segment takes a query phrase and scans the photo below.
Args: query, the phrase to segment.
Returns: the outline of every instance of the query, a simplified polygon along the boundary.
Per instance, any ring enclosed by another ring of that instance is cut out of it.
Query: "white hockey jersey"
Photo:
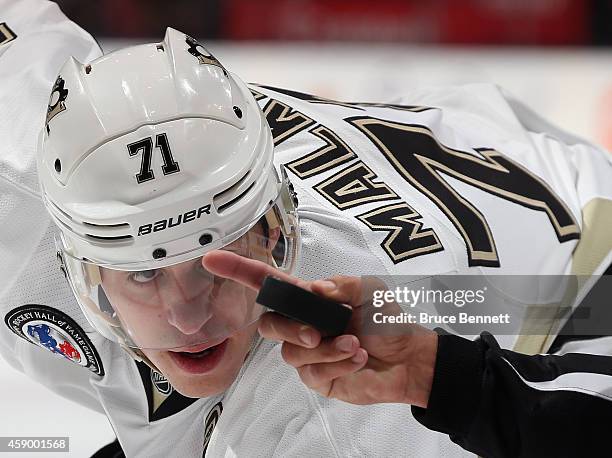
[[[405,105],[344,104],[277,89],[251,86],[271,125],[276,145],[276,163],[287,166],[300,201],[302,252],[296,274],[308,280],[334,275],[432,274],[476,271],[484,273],[569,273],[578,267],[592,273],[610,261],[610,235],[601,235],[602,222],[612,215],[612,164],[605,152],[553,128],[492,86],[479,86],[415,93],[398,102]],[[95,332],[85,320],[55,260],[54,229],[40,199],[35,168],[35,146],[57,71],[71,54],[84,63],[101,55],[95,40],[63,16],[54,3],[36,0],[0,0],[0,139],[0,252],[2,256],[0,294],[0,353],[12,365],[57,393],[107,415],[126,453],[129,457],[252,456],[470,456],[443,435],[426,430],[413,419],[408,405],[355,406],[320,397],[302,385],[295,371],[283,362],[276,342],[258,341],[235,382],[224,395],[194,400],[177,394],[162,376],[135,362],[116,345]]]

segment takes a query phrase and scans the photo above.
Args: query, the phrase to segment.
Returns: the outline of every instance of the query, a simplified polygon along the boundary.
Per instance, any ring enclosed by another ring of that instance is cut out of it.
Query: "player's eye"
[[[151,270],[145,270],[137,272],[134,272],[129,275],[130,280],[134,281],[134,282],[142,284],[147,283],[151,281],[156,278],[158,274],[158,270],[155,269]]]

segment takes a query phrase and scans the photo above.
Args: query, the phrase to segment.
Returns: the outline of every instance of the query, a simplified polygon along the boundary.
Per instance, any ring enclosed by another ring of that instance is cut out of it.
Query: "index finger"
[[[203,266],[211,273],[225,278],[233,280],[258,292],[265,278],[270,275],[303,288],[310,290],[309,283],[287,274],[263,262],[256,260],[244,257],[232,252],[221,250],[217,250],[207,253],[203,258]]]

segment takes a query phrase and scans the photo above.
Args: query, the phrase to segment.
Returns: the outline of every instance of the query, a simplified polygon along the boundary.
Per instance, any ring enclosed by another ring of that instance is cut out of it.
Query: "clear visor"
[[[256,292],[234,281],[213,275],[204,268],[201,256],[169,266],[139,270],[121,270],[75,258],[63,249],[63,260],[67,276],[79,303],[90,323],[105,337],[132,348],[158,350],[185,350],[204,344],[217,345],[230,336],[256,322],[263,312],[263,307],[255,302]],[[221,248],[247,258],[261,261],[285,271],[291,271],[299,245],[296,214],[294,208],[287,209],[274,205],[267,214],[240,237]],[[278,217],[282,210],[292,224],[283,224]]]

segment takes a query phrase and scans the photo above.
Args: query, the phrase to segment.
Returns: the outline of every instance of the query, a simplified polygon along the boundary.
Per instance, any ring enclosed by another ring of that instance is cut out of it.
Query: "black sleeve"
[[[612,451],[608,434],[612,434],[612,357],[585,353],[567,353],[563,355],[541,355],[529,356],[502,349],[490,333],[484,333],[475,341],[449,334],[440,333],[433,385],[427,409],[412,407],[413,416],[426,427],[449,435],[451,439],[465,449],[486,457],[547,457],[610,456]],[[591,340],[600,349],[612,344],[612,337]]]

